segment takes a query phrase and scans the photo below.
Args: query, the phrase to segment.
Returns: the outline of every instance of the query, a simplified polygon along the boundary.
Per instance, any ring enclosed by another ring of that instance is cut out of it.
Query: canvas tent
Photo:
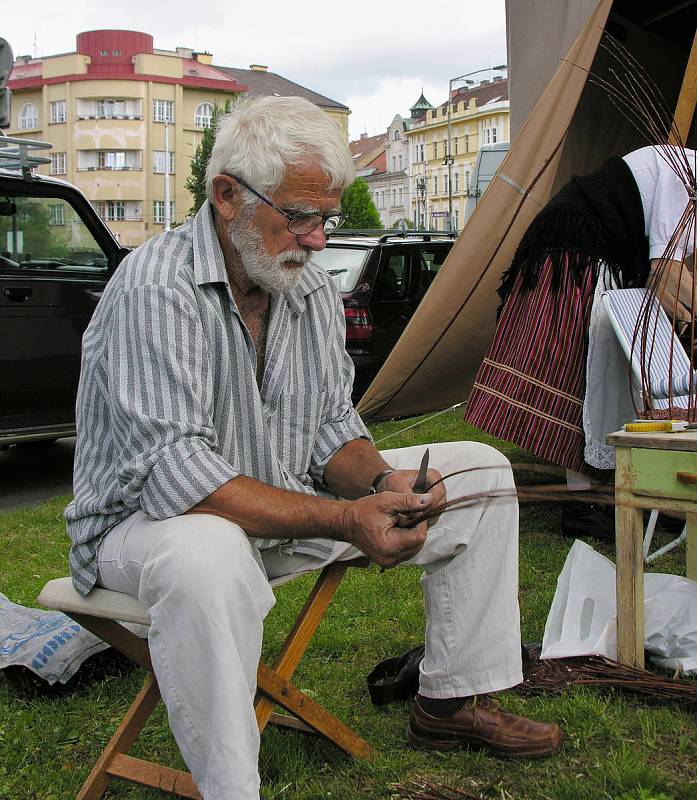
[[[621,155],[647,143],[621,114],[603,91],[588,81],[588,73],[607,74],[609,57],[599,45],[605,29],[618,39],[651,76],[672,109],[680,102],[679,114],[685,134],[691,123],[697,86],[697,49],[693,48],[697,17],[697,0],[666,0],[660,3],[644,0],[507,0],[507,21],[511,108],[512,148],[412,320],[357,407],[366,420],[407,416],[450,406],[467,398],[477,371],[494,334],[498,284],[530,222],[555,191],[573,175],[592,171],[612,155]]]

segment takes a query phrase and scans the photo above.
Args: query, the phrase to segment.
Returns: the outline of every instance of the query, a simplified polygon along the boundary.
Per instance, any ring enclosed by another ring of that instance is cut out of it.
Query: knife
[[[427,473],[429,461],[429,450],[427,447],[422,458],[419,470],[414,485],[414,493],[422,493],[426,490],[427,484]]]

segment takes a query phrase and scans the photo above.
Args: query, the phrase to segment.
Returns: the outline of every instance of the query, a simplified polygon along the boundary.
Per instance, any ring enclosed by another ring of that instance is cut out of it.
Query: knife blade
[[[429,449],[426,448],[421,461],[419,470],[414,485],[414,493],[421,493],[426,490],[427,482],[427,473],[429,461]]]

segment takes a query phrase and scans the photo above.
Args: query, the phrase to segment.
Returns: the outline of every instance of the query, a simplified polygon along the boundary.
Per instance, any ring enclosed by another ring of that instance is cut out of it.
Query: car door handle
[[[32,292],[31,288],[25,287],[9,287],[4,289],[3,294],[10,300],[16,302],[20,302],[27,299],[31,296]]]

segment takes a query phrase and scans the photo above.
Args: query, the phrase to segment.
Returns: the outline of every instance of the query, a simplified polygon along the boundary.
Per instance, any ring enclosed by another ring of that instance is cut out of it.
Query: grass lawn
[[[528,698],[509,690],[500,697],[503,707],[537,719],[555,721],[565,728],[566,742],[561,755],[542,761],[503,762],[475,753],[420,753],[409,748],[404,736],[409,710],[408,704],[374,708],[369,701],[365,677],[378,660],[401,653],[423,641],[423,617],[417,569],[405,568],[381,573],[377,569],[349,571],[297,674],[294,682],[359,731],[378,751],[372,763],[355,762],[321,741],[294,732],[268,729],[262,739],[260,764],[263,791],[269,800],[303,800],[400,797],[394,786],[418,776],[460,787],[468,798],[584,800],[697,800],[697,756],[696,715],[675,705],[659,705],[605,691],[576,688],[559,696]],[[0,800],[66,800],[73,798],[142,682],[143,672],[105,653],[87,663],[69,686],[47,691],[0,676]],[[33,509],[0,513],[0,591],[15,602],[31,606],[46,580],[67,574],[68,543],[61,514],[68,497],[60,497]],[[557,577],[572,542],[558,535],[558,508],[531,504],[521,509],[520,600],[524,641],[541,640]],[[526,462],[526,455],[507,443],[498,443],[462,423],[458,410],[386,440],[381,446],[394,447],[432,441],[478,439],[495,444],[515,462]],[[282,601],[268,618],[265,650],[272,655],[308,591],[310,577],[281,588]],[[147,727],[133,755],[148,753],[173,766],[183,766],[161,708]],[[106,797],[143,800],[166,795],[113,781]],[[655,570],[684,574],[684,550],[655,564]],[[373,425],[376,441],[407,426],[405,421]],[[588,539],[595,548],[613,558],[613,546]]]

